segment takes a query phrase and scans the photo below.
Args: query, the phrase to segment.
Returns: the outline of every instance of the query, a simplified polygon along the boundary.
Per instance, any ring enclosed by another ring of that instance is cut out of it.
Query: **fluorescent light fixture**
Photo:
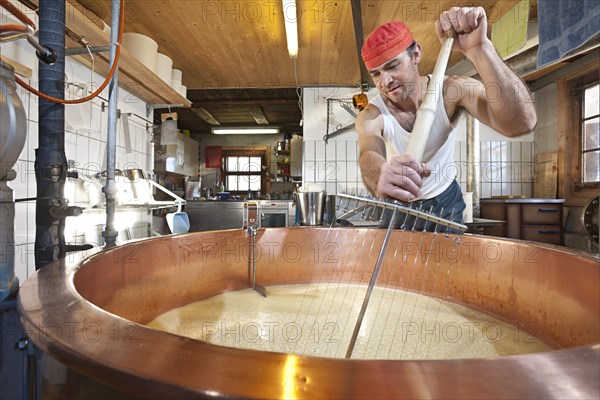
[[[297,15],[296,0],[282,0],[284,21],[287,41],[287,45],[288,51],[290,58],[296,58],[298,54],[298,38],[297,19]]]
[[[231,128],[219,127],[213,127],[210,131],[214,134],[278,134],[280,131],[278,127],[264,127],[260,128],[256,127],[240,127],[236,128],[230,127]]]

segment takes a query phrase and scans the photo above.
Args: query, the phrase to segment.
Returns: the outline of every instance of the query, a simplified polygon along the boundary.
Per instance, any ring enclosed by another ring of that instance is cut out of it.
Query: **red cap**
[[[414,41],[412,34],[406,25],[399,21],[385,23],[377,28],[366,38],[361,51],[363,60],[368,70],[372,69],[395,57],[409,47]]]

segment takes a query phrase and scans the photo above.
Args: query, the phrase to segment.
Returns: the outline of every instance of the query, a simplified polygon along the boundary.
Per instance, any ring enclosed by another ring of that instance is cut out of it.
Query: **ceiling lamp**
[[[227,128],[223,127],[214,127],[210,129],[213,134],[278,134],[280,131],[278,127],[234,127]]]
[[[296,58],[298,54],[298,38],[297,19],[297,15],[296,0],[282,0],[284,21],[285,21],[285,28],[287,40],[287,45],[288,51],[290,58]]]

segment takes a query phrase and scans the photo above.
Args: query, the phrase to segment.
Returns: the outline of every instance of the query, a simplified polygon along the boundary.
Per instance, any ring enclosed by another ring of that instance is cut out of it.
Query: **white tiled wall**
[[[102,100],[96,99],[89,103],[65,106],[65,152],[68,160],[73,160],[75,170],[86,175],[91,175],[106,169],[107,104]],[[18,178],[8,183],[14,192],[15,200],[36,197],[36,183],[34,167],[35,150],[38,146],[38,98],[19,86],[18,91],[26,112],[28,131],[25,146],[14,168]],[[35,201],[24,201],[15,203],[15,272],[21,282],[35,270],[34,255],[35,229]],[[126,152],[122,118],[118,122],[116,162],[116,169],[138,168],[149,172],[149,134],[144,120],[133,115],[128,118],[131,141],[131,152]],[[91,243],[96,246],[102,246],[101,232],[106,221],[105,210],[87,208],[81,216],[66,218],[65,238],[68,243],[75,244]],[[146,209],[119,210],[115,218],[116,227],[119,231],[118,242],[147,236],[150,218]],[[37,60],[33,54],[33,49],[22,41],[1,44],[0,53],[33,69],[33,74],[28,83],[36,88],[37,72]],[[68,82],[97,87],[101,84],[104,78],[74,60],[67,58],[65,69]],[[120,87],[118,107],[123,113],[132,113],[152,121],[153,115],[146,117],[146,104]],[[74,191],[74,179],[68,179],[65,189],[65,195],[71,205],[87,206],[87,195]],[[66,98],[79,97],[84,93],[68,85],[66,93]],[[108,100],[108,87],[100,95]]]
[[[317,184],[322,187],[330,194],[341,192],[360,194],[368,193],[363,183],[358,164],[357,134],[355,130],[348,131],[325,142],[323,138],[327,131],[331,132],[354,122],[354,117],[332,100],[349,101],[354,94],[358,94],[360,90],[348,88],[305,88],[303,93],[304,99],[304,122],[303,185]],[[534,150],[532,133],[516,138],[507,138],[480,123],[480,192],[482,198],[494,196],[518,195],[531,196],[534,174]],[[462,189],[466,192],[467,168],[466,141],[466,123],[463,117],[457,127],[457,141],[455,147],[455,165],[447,166],[449,174],[455,172]],[[368,96],[376,94],[373,90]]]

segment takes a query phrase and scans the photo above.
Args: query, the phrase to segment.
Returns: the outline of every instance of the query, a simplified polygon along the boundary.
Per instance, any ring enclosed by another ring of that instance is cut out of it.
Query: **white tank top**
[[[457,174],[457,166],[454,162],[454,149],[456,133],[455,126],[450,121],[445,109],[443,101],[438,103],[435,116],[424,152],[422,162],[426,163],[432,172],[430,176],[424,179],[421,191],[422,195],[417,199],[430,199],[442,193],[453,181]],[[411,133],[404,130],[397,120],[391,113],[379,93],[369,102],[380,110],[384,121],[383,137],[386,143],[387,158],[393,155],[402,153],[406,151]]]

